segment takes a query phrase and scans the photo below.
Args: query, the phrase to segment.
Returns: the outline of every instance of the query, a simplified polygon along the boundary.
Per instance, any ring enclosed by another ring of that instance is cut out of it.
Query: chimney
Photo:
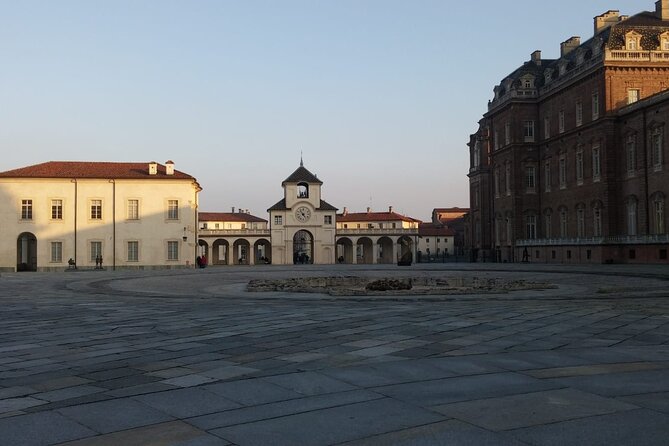
[[[580,37],[576,36],[573,36],[568,39],[560,44],[560,47],[561,57],[563,57],[567,54],[575,49],[579,46],[580,46]]]
[[[250,213],[249,209],[245,209],[245,213],[247,214],[251,214]]]
[[[389,206],[389,211],[387,212],[392,213],[393,211],[393,206]]]
[[[341,215],[347,215],[348,213],[348,208],[346,207],[343,208],[343,214]]]
[[[166,171],[166,175],[174,175],[174,162],[171,160],[169,160],[165,162]]]
[[[531,60],[535,65],[540,66],[541,64],[541,51],[539,50],[535,50],[535,51],[531,53]]]
[[[241,207],[238,209],[238,213],[244,213],[244,211]]]
[[[664,21],[669,20],[669,0],[659,0],[655,2],[656,8],[656,16],[662,20]]]
[[[610,10],[605,13],[598,16],[594,17],[594,34],[596,35],[602,31],[619,22],[620,21],[619,12],[618,10]]]
[[[234,215],[235,211],[235,207],[233,207],[235,206],[231,207],[231,211]]]
[[[367,207],[367,213],[370,213],[371,211],[371,207]]]
[[[149,175],[157,175],[157,164],[155,161],[151,161],[148,166],[149,168]]]

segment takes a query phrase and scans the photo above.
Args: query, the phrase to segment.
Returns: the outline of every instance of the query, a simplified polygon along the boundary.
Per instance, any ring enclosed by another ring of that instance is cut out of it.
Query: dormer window
[[[663,51],[669,51],[669,31],[663,32],[665,33],[660,34],[660,50]]]
[[[585,53],[583,50],[579,49],[576,52],[576,64],[579,65],[583,63],[584,61]]]
[[[544,73],[544,75],[545,83],[549,83],[551,81],[552,77],[553,70],[551,69],[547,69]]]
[[[309,196],[309,187],[307,183],[298,183],[297,188],[297,198],[308,198]]]
[[[642,49],[640,42],[641,38],[640,34],[634,31],[631,31],[625,34],[625,48],[629,51],[636,51]]]
[[[534,77],[530,76],[531,75],[526,75],[521,78],[521,87],[525,89],[533,89],[534,87]]]
[[[564,61],[559,65],[559,73],[561,76],[565,74],[567,70],[567,63],[568,62]]]

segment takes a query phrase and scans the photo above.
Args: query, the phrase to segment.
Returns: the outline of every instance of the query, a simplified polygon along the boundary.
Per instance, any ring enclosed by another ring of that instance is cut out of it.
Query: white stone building
[[[191,266],[196,256],[198,193],[202,190],[194,177],[174,169],[174,163],[169,161],[165,163],[65,162],[52,161],[0,173],[0,226],[2,233],[0,240],[0,269],[5,271],[26,270],[38,271],[63,270],[73,263],[79,268],[96,268],[101,260],[103,268],[170,268]]]

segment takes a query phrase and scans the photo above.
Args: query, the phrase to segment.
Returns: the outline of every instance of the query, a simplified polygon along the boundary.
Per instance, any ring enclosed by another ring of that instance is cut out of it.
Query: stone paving
[[[449,264],[406,267],[368,266],[232,267],[182,271],[102,271],[50,273],[2,273],[0,285],[0,445],[120,445],[191,446],[236,445],[560,445],[669,445],[669,269],[657,266],[559,266],[525,264]],[[523,278],[556,284],[558,288],[499,294],[445,296],[335,297],[322,294],[245,292],[246,283],[254,278],[353,276],[369,277],[448,276]]]

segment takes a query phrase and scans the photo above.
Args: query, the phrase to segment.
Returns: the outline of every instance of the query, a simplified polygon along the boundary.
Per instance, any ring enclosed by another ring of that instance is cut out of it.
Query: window
[[[546,212],[544,216],[544,224],[545,238],[550,238],[552,234],[552,216],[550,212]]]
[[[54,220],[62,220],[63,218],[63,200],[57,199],[53,199],[55,200],[51,200],[51,219]]]
[[[601,162],[600,149],[599,145],[595,145],[592,149],[592,169],[593,181],[599,181],[601,174]]]
[[[563,208],[563,209],[560,210],[559,218],[560,216],[560,237],[564,239],[567,235],[567,229],[568,219],[567,210]]]
[[[551,117],[548,116],[544,117],[544,139],[549,139],[551,134],[550,131],[550,118]]]
[[[274,224],[277,225],[282,225],[282,216],[280,215],[275,215],[274,218]]]
[[[51,242],[51,260],[49,260],[53,263],[62,263],[62,242]]]
[[[506,237],[507,245],[511,245],[513,237],[513,225],[512,218],[507,216],[506,221]]]
[[[480,164],[481,152],[481,144],[480,140],[477,139],[475,142],[472,157],[473,155],[472,166],[474,169],[478,168]]]
[[[127,244],[127,261],[130,262],[137,262],[139,259],[138,253],[139,243],[138,241],[128,241]]]
[[[639,89],[629,89],[628,92],[628,104],[636,103],[639,99],[640,91]]]
[[[544,166],[544,178],[545,192],[550,192],[551,190],[551,171],[550,160],[546,160]]]
[[[367,229],[371,229],[375,227],[374,226],[372,223],[368,223],[367,227],[369,228]]]
[[[506,123],[505,124],[505,145],[509,145],[511,142],[511,126],[509,122],[508,122]]]
[[[657,128],[652,131],[651,138],[651,158],[652,164],[656,171],[662,169],[663,157],[663,141],[662,128]]]
[[[21,219],[24,220],[32,220],[33,216],[33,201],[30,199],[24,199],[21,203]]]
[[[500,198],[500,170],[499,166],[496,166],[494,172],[494,193],[496,198]]]
[[[669,51],[669,33],[666,32],[661,35],[661,42],[660,49],[663,51]]]
[[[527,166],[525,170],[525,182],[526,190],[529,191],[534,191],[536,186],[536,168],[533,166]]]
[[[495,227],[494,225],[495,233],[495,241],[496,245],[500,245],[501,243],[500,244],[501,238],[500,240],[501,234],[501,218],[497,217],[494,221]]]
[[[561,155],[559,161],[559,181],[560,189],[562,189],[566,188],[567,181],[566,166],[566,157],[565,155]]]
[[[101,220],[102,218],[102,200],[95,199],[97,200],[91,200],[90,211],[90,219],[95,220]]]
[[[630,177],[635,175],[636,167],[636,135],[628,135],[626,139],[626,164],[627,176]]]
[[[559,133],[564,133],[565,129],[565,118],[564,111],[562,110],[560,110],[558,116],[558,129]]]
[[[602,212],[601,207],[597,206],[593,209],[593,237],[602,237]]]
[[[536,233],[537,235],[536,226],[536,215],[528,215],[526,218],[526,235],[527,239],[536,239]]]
[[[168,200],[168,210],[167,219],[172,220],[178,220],[179,216],[179,205],[178,200]]]
[[[583,153],[582,149],[579,149],[576,153],[576,174],[577,184],[579,185],[583,184]]]
[[[637,201],[635,197],[633,197],[628,200],[627,205],[627,235],[633,236],[637,235]]]
[[[534,121],[530,120],[526,121],[524,121],[524,141],[527,142],[533,142],[534,140]]]
[[[494,132],[494,150],[498,150],[499,148],[499,137],[498,132],[496,129]]]
[[[91,241],[90,244],[90,261],[95,263],[97,258],[102,258],[102,242],[100,241]]]
[[[206,230],[207,228],[208,230],[208,223],[206,222],[204,222],[202,226],[202,229]]]
[[[509,196],[511,195],[511,165],[510,163],[506,163],[505,168],[505,187],[506,195]]]
[[[127,219],[130,220],[138,220],[139,218],[139,200],[135,199],[129,199],[127,202]]]
[[[429,240],[431,239],[427,238],[426,239],[426,243],[429,243]]]
[[[167,260],[174,261],[179,260],[179,242],[175,241],[168,241],[167,244]]]
[[[297,188],[297,198],[308,198],[309,196],[309,187],[307,183],[298,183]]]
[[[634,31],[631,31],[625,34],[625,43],[627,51],[634,51],[641,50],[642,48],[640,43],[641,35]]]
[[[324,224],[328,225],[332,224],[332,216],[330,215],[325,215],[324,218]]]
[[[657,194],[653,201],[653,215],[655,234],[665,234],[665,227],[664,204],[664,196]]]
[[[591,106],[592,104],[592,120],[594,120],[598,119],[599,115],[599,94],[596,92],[592,94],[592,101]]]
[[[579,207],[576,212],[577,216],[577,236],[580,238],[584,237],[585,233],[585,211],[583,207]]]
[[[220,225],[219,223],[215,223],[215,229],[220,229]]]
[[[575,107],[575,116],[576,126],[581,126],[583,122],[583,112],[582,103],[580,100],[576,102]]]

